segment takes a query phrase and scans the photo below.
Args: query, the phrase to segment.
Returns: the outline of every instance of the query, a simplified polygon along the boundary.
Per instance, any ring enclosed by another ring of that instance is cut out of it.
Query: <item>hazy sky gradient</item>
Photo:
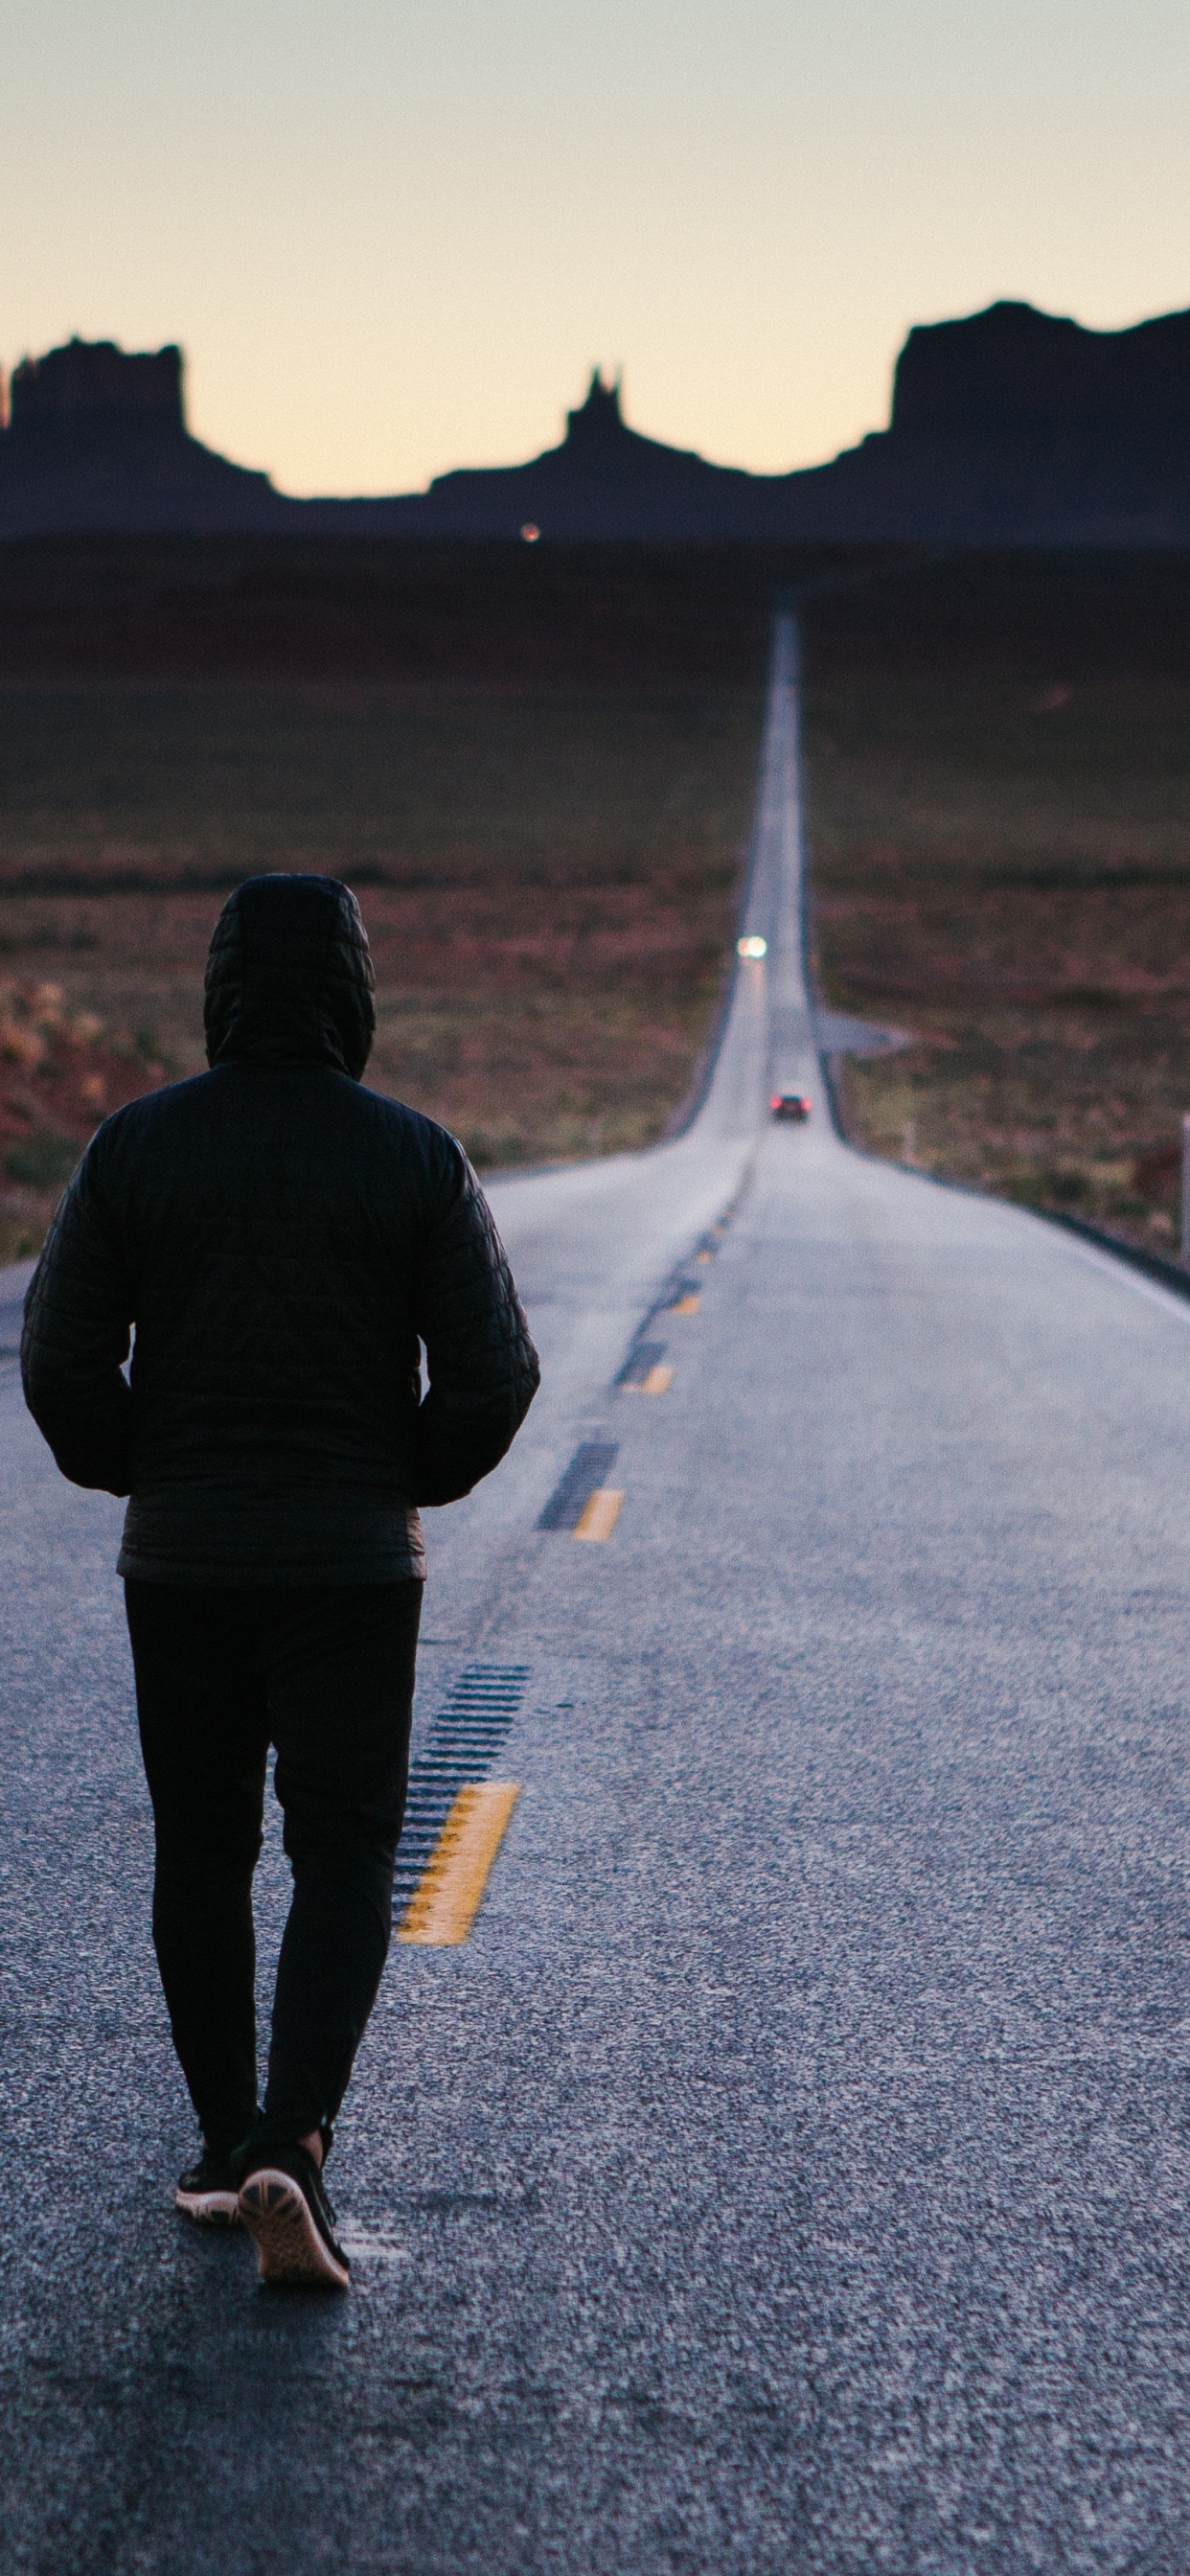
[[[295,492],[409,490],[451,464],[515,461],[553,442],[594,361],[624,365],[627,413],[638,428],[766,472],[820,460],[886,419],[891,362],[907,327],[1017,295],[1103,328],[1190,303],[1190,8],[1177,0],[734,0],[272,0],[0,0],[0,359],[43,350],[75,332],[139,348],[178,338],[187,352],[190,422],[196,433]]]

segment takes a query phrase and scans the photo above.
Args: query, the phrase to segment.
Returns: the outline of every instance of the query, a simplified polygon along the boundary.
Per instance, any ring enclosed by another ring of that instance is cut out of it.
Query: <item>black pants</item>
[[[377,1990],[390,1939],[393,1866],[404,1810],[421,1583],[249,1589],[177,1587],[127,1580],[126,1593],[142,1748],[157,1830],[153,1936],[175,2044],[205,2139],[220,2152],[252,2134],[261,2143],[291,2141],[335,2118]],[[279,1959],[263,2120],[258,2120],[251,1881],[261,1847],[266,1761],[271,1741],[294,1891]]]

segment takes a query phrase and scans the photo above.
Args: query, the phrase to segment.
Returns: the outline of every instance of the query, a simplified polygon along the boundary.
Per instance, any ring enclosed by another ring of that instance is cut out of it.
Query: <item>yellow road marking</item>
[[[459,1792],[397,1934],[398,1941],[427,1946],[461,1945],[467,1938],[519,1792],[519,1783],[490,1782],[463,1787]]]
[[[623,1491],[605,1488],[592,1491],[572,1532],[576,1539],[594,1542],[606,1541],[612,1534],[625,1496]]]
[[[669,1310],[676,1314],[686,1314],[691,1315],[699,1312],[700,1298],[698,1292],[688,1292],[679,1298]]]
[[[696,1254],[696,1261],[701,1267],[710,1264],[714,1257],[710,1251],[705,1249],[700,1251]]]
[[[650,1368],[641,1382],[638,1391],[650,1395],[660,1395],[666,1392],[673,1380],[674,1370],[671,1363],[656,1363]]]

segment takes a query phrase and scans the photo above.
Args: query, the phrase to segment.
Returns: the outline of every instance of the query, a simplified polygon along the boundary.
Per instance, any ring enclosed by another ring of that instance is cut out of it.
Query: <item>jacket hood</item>
[[[359,1079],[367,1062],[375,1026],[375,980],[366,933],[355,897],[341,881],[322,876],[278,873],[247,879],[228,897],[215,927],[206,967],[204,1016],[209,1064],[243,1061],[269,1066],[325,1064]]]

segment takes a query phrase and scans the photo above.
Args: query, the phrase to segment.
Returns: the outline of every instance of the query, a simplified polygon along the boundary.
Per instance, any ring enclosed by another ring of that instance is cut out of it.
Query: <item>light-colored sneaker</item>
[[[255,2240],[261,2280],[269,2285],[343,2290],[350,2284],[350,2263],[334,2236],[335,2217],[315,2161],[305,2148],[296,2143],[280,2147],[262,2147],[253,2153],[243,2174],[238,2197],[238,2215]]]
[[[202,2225],[227,2227],[236,2225],[239,2219],[238,2202],[239,2176],[227,2157],[215,2155],[205,2145],[199,2161],[179,2177],[175,2195],[175,2207],[193,2221]]]

